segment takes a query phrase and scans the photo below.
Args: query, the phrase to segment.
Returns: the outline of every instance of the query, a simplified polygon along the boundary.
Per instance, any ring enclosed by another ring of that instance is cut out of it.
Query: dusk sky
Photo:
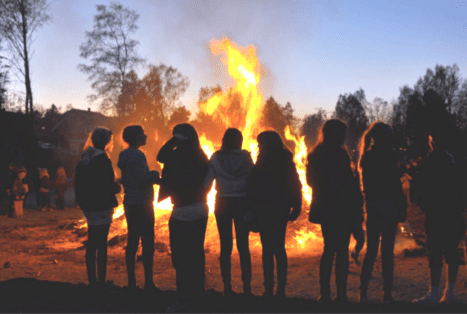
[[[265,97],[273,96],[281,105],[290,101],[298,116],[312,113],[319,107],[332,111],[340,94],[351,93],[362,87],[369,101],[377,97],[390,101],[399,95],[399,88],[406,84],[413,86],[419,77],[437,64],[446,66],[456,63],[463,78],[467,78],[467,3],[448,0],[416,1],[390,0],[360,1],[180,1],[131,0],[119,2],[141,15],[136,24],[140,27],[132,36],[140,42],[137,52],[151,64],[162,63],[173,66],[190,79],[190,85],[180,103],[195,111],[200,88],[220,84],[224,89],[229,87],[225,68],[218,57],[213,57],[208,47],[210,40],[227,36],[240,46],[253,45],[257,47],[257,57],[265,70],[260,85]],[[85,32],[92,30],[97,4],[111,4],[105,0],[53,0],[51,6],[52,22],[38,30],[33,46],[32,71],[33,92],[35,103],[47,108],[53,103],[63,108],[70,103],[76,108],[98,110],[97,104],[90,104],[85,96],[93,93],[86,75],[77,69],[79,63],[91,63],[79,57],[79,47],[85,40]],[[13,81],[9,89],[23,92],[25,86]],[[148,71],[141,66],[137,71],[141,77]]]

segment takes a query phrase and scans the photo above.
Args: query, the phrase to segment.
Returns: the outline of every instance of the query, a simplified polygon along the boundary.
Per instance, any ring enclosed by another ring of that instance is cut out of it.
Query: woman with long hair
[[[176,287],[182,302],[192,300],[204,294],[205,268],[204,242],[209,210],[207,204],[207,196],[208,190],[202,185],[208,171],[208,159],[201,147],[197,133],[194,127],[189,124],[177,124],[173,130],[173,136],[160,150],[157,157],[158,161],[164,164],[158,202],[170,197],[173,204],[173,208],[169,222],[170,243],[172,263],[176,271]]]
[[[368,302],[367,292],[381,237],[382,270],[383,282],[383,303],[392,303],[396,301],[392,295],[394,264],[394,247],[398,224],[406,219],[406,200],[403,193],[401,177],[393,147],[393,132],[391,126],[381,122],[375,122],[366,130],[361,139],[360,150],[359,170],[361,178],[365,200],[365,207],[367,215],[366,227],[367,233],[367,251],[362,264],[360,302]]]
[[[240,264],[242,272],[243,290],[246,296],[251,296],[251,258],[249,248],[249,230],[246,223],[243,218],[247,210],[247,201],[246,184],[252,172],[254,164],[250,154],[247,150],[242,150],[243,136],[241,132],[235,128],[229,128],[226,131],[222,140],[222,145],[221,149],[213,154],[209,163],[208,173],[204,184],[207,189],[211,187],[213,180],[216,180],[216,192],[215,214],[220,240],[220,260],[221,274],[224,285],[224,296],[232,295],[231,274],[231,257],[233,246],[232,224],[234,223],[235,227],[235,234],[237,246],[240,258]]]
[[[115,194],[120,192],[120,186],[115,182],[114,171],[110,160],[108,154],[113,149],[113,135],[111,130],[101,127],[95,129],[92,134],[92,146],[90,146],[82,153],[80,162],[77,165],[75,177],[75,193],[77,201],[86,218],[88,226],[88,241],[86,245],[86,267],[90,286],[95,286],[99,284],[102,287],[105,283],[106,275],[107,253],[107,244],[110,225],[113,219],[114,207],[119,206]],[[97,278],[96,275],[96,251],[97,253]]]
[[[274,281],[274,257],[277,264],[277,297],[285,299],[285,293],[287,273],[287,255],[285,247],[285,238],[288,221],[296,221],[301,211],[302,200],[301,185],[293,158],[293,154],[285,147],[279,134],[273,130],[260,133],[257,137],[259,152],[257,160],[247,187],[249,196],[254,202],[258,217],[258,225],[262,246],[262,256],[265,291],[264,297],[273,297]]]
[[[346,123],[336,119],[332,119],[325,122],[320,131],[320,140],[308,155],[307,176],[307,182],[312,189],[312,201],[309,216],[309,222],[320,224],[324,241],[324,249],[320,264],[320,302],[325,303],[331,301],[331,295],[330,282],[334,257],[336,255],[336,262],[335,266],[337,293],[336,301],[347,302],[347,281],[349,262],[349,246],[352,224],[363,221],[362,209],[363,201],[358,182],[351,168],[351,159],[344,145],[347,129]]]

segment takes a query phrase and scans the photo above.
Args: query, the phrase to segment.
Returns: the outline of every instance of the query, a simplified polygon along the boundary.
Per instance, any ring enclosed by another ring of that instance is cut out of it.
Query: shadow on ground
[[[45,312],[49,313],[104,312],[166,312],[169,307],[173,305],[176,299],[175,291],[150,292],[138,291],[132,292],[123,287],[113,286],[102,291],[92,291],[87,285],[37,280],[28,278],[18,278],[0,282],[0,312]],[[343,305],[336,304],[322,305],[313,300],[298,298],[291,298],[284,300],[276,300],[266,301],[260,297],[246,298],[241,295],[237,295],[228,299],[223,297],[221,293],[209,290],[199,302],[177,310],[179,312],[206,312],[210,313],[231,312],[254,312],[258,313],[271,312],[284,312],[288,313],[297,312],[341,312],[360,313],[391,312],[416,313],[421,312],[458,313],[466,313],[466,304],[450,305],[442,305],[434,309],[405,303],[400,303],[391,305],[375,304],[368,304],[364,305],[351,303]]]

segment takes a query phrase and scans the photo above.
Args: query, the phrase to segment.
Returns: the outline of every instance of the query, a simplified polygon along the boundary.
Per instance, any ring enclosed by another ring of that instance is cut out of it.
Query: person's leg
[[[231,255],[233,246],[232,223],[232,216],[231,209],[228,203],[229,199],[222,197],[217,197],[216,200],[215,216],[220,239],[220,261],[221,275],[224,285],[224,295],[232,294],[231,277]]]
[[[357,259],[358,259],[359,254],[363,247],[365,242],[365,238],[364,231],[362,227],[362,224],[357,224],[359,225],[355,228],[354,228],[352,233],[355,240],[356,240],[356,244],[354,248],[353,252]]]
[[[190,271],[192,271],[192,256],[191,256],[193,248],[192,241],[193,236],[192,236],[189,222],[182,221],[171,217],[169,221],[169,231],[172,263],[176,271],[176,278],[177,292],[179,293],[179,297],[183,299],[189,299],[190,297],[191,284],[190,280],[192,279]]]
[[[208,218],[200,219],[195,222],[194,229],[194,238],[195,242],[193,246],[196,250],[195,255],[195,264],[196,268],[192,270],[196,275],[195,279],[194,292],[195,297],[201,296],[205,291],[205,263],[206,265],[204,246],[207,223]]]
[[[97,245],[97,265],[98,281],[101,286],[105,285],[106,279],[107,253],[107,244],[110,224],[107,225],[97,226],[96,231],[98,239],[96,239]]]
[[[458,251],[458,245],[460,241],[465,233],[464,229],[462,216],[459,215],[458,219],[452,219],[449,224],[450,229],[444,229],[445,239],[445,256],[447,267],[447,271],[446,286],[443,297],[441,301],[450,303],[451,302],[455,302],[455,294],[454,292],[459,268]]]
[[[284,219],[284,220],[277,222],[278,229],[276,231],[275,247],[274,252],[276,258],[278,283],[277,294],[278,297],[285,298],[285,290],[287,282],[287,270],[288,264],[287,255],[285,247],[285,242],[286,230],[288,221]]]
[[[440,299],[439,294],[439,287],[441,275],[442,265],[442,255],[443,257],[442,240],[443,236],[438,225],[438,224],[443,222],[434,219],[430,219],[430,217],[426,215],[425,231],[427,239],[426,241],[428,253],[429,266],[430,272],[430,289],[427,295],[421,298],[413,300],[413,303],[420,304],[438,304]]]
[[[21,218],[20,213],[20,203],[21,201],[16,200],[12,203],[14,203],[14,211],[16,218]]]
[[[394,270],[394,248],[398,225],[398,221],[396,220],[387,219],[384,223],[382,231],[381,240],[382,271],[383,279],[383,302],[391,302],[395,301],[392,295],[393,284]]]
[[[86,251],[85,255],[86,265],[87,272],[89,285],[94,285],[97,283],[96,268],[96,259],[97,241],[98,233],[95,226],[88,226],[88,240],[86,244]]]
[[[369,283],[373,270],[375,260],[378,253],[381,229],[381,221],[377,219],[368,219],[366,224],[367,240],[367,251],[364,258],[362,267],[361,276],[361,286],[360,299],[362,302],[367,301],[367,294]]]
[[[24,200],[21,200],[19,206],[20,217],[21,219],[23,218],[24,210]]]
[[[349,248],[351,233],[351,226],[348,222],[344,222],[337,225],[339,227],[334,231],[337,243],[336,256],[336,261],[335,272],[336,278],[337,296],[336,300],[341,301],[347,301],[347,282],[348,278],[349,258]]]
[[[136,286],[135,265],[136,263],[135,259],[138,248],[140,236],[141,222],[140,224],[141,216],[141,210],[140,206],[134,205],[124,205],[125,215],[127,222],[128,235],[126,251],[125,255],[126,261],[128,280],[128,287],[135,288]]]
[[[274,254],[272,240],[274,236],[274,230],[270,230],[270,227],[268,223],[264,221],[259,221],[259,228],[260,238],[262,246],[262,255],[263,271],[265,291],[264,296],[269,297],[273,297],[274,279]]]
[[[245,212],[244,199],[239,197],[238,204],[234,218],[235,231],[237,244],[237,249],[239,253],[241,270],[242,272],[243,290],[245,295],[251,295],[251,257],[249,247],[249,231],[246,223],[243,218]]]
[[[152,205],[143,205],[143,217],[141,235],[142,252],[143,258],[143,263],[145,278],[145,289],[151,289],[155,288],[153,280],[153,270],[154,248],[154,222],[155,224],[154,211]]]
[[[329,222],[321,224],[322,236],[323,234],[324,248],[323,253],[320,262],[320,297],[319,301],[324,302],[330,301],[331,295],[330,283],[334,256],[336,252],[335,236]]]

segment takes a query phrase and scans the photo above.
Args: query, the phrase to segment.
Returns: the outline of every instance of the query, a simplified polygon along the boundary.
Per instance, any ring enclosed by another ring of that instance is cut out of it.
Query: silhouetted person
[[[355,240],[356,242],[355,246],[351,252],[351,256],[354,260],[356,264],[356,265],[360,266],[362,264],[359,260],[359,255],[364,245],[365,241],[365,236],[362,224],[362,222],[357,222],[359,223],[353,223],[351,227],[351,234]],[[353,162],[351,162],[351,167],[354,174],[357,178],[359,181],[360,176]]]
[[[399,222],[404,222],[407,214],[406,201],[402,188],[401,177],[393,147],[393,132],[391,126],[381,122],[376,122],[371,125],[362,136],[360,147],[361,156],[359,163],[359,169],[362,181],[365,200],[365,207],[367,214],[366,228],[367,232],[367,251],[362,265],[360,302],[368,302],[367,291],[381,239],[382,270],[383,282],[383,303],[392,303],[396,301],[392,295],[394,266],[394,246]]]
[[[455,158],[448,149],[448,142],[451,138],[447,129],[440,126],[433,129],[429,137],[430,151],[420,167],[418,178],[417,193],[419,206],[425,214],[425,231],[427,239],[427,244],[431,283],[430,290],[426,296],[412,302],[419,304],[433,305],[443,302],[452,303],[456,301],[454,291],[458,270],[458,263],[457,248],[463,232],[463,219],[462,215],[465,208],[465,202],[461,196],[466,191],[462,191],[462,174],[458,170]],[[447,284],[441,302],[439,296],[439,286],[441,274],[443,254],[447,265]]]
[[[285,293],[287,274],[287,255],[285,247],[285,239],[287,223],[297,219],[301,211],[302,200],[301,183],[293,159],[293,154],[285,147],[279,134],[274,131],[267,131],[259,134],[257,138],[259,153],[251,178],[248,183],[248,196],[253,200],[258,217],[258,225],[262,246],[262,256],[265,292],[263,296],[269,298],[273,296],[274,282],[274,257],[277,264],[277,280],[278,284],[276,297],[285,298]]]
[[[351,160],[347,151],[343,145],[346,137],[347,124],[339,120],[333,119],[325,122],[320,131],[320,140],[308,155],[307,176],[307,182],[312,189],[312,200],[309,217],[310,222],[320,224],[324,241],[324,250],[320,264],[320,296],[319,301],[325,303],[331,301],[330,281],[334,257],[336,255],[335,271],[336,275],[337,296],[335,301],[342,302],[347,302],[347,281],[349,262],[349,246],[352,224],[363,221],[362,209],[363,201],[358,182],[351,168]]]
[[[206,176],[208,167],[208,159],[201,147],[196,129],[189,124],[177,124],[173,130],[173,136],[160,150],[157,157],[158,161],[164,164],[161,185],[158,202],[170,197],[173,204],[173,208],[169,222],[170,241],[172,262],[176,272],[176,281],[177,291],[182,302],[195,299],[204,293],[205,270],[205,263],[204,242],[209,210],[207,204],[207,196],[208,190],[202,185]]]
[[[114,171],[110,160],[107,154],[113,149],[113,138],[112,131],[108,129],[100,127],[95,129],[92,134],[92,146],[88,147],[81,155],[81,159],[77,166],[75,174],[75,191],[76,199],[87,220],[88,228],[88,241],[86,245],[86,265],[89,285],[93,287],[98,285],[101,287],[105,284],[106,276],[107,252],[107,244],[109,229],[113,219],[114,209],[118,204],[115,194],[121,191],[120,186],[115,182]],[[96,251],[97,253],[97,278],[96,275]]]
[[[57,170],[56,177],[54,181],[55,192],[56,204],[56,209],[60,210],[64,210],[65,208],[65,195],[67,183],[66,175],[64,167],[60,166]]]
[[[54,182],[50,179],[47,168],[42,168],[39,172],[40,185],[39,190],[40,203],[40,207],[43,212],[48,211],[55,211],[51,208],[50,201],[50,190]]]
[[[233,128],[229,128],[224,135],[221,149],[213,154],[209,163],[208,173],[204,184],[207,189],[211,187],[213,180],[216,180],[216,192],[215,215],[220,238],[220,261],[221,273],[224,284],[224,296],[232,295],[231,274],[231,256],[233,245],[232,222],[234,222],[237,247],[239,253],[243,284],[243,290],[245,295],[251,295],[251,258],[249,248],[249,230],[246,223],[243,218],[246,213],[247,208],[246,189],[246,183],[250,176],[254,165],[250,153],[246,150],[242,150],[243,137],[241,132],[237,129]]]
[[[8,163],[8,168],[3,179],[4,179],[3,186],[5,193],[5,204],[8,210],[7,213],[8,216],[12,217],[14,212],[13,201],[14,201],[14,197],[12,193],[11,188],[13,184],[17,177],[16,164],[12,162]]]
[[[128,286],[131,290],[136,288],[135,266],[138,247],[140,238],[142,245],[143,264],[145,277],[144,290],[158,290],[154,284],[153,279],[154,237],[154,227],[155,221],[153,204],[154,198],[154,190],[153,185],[159,181],[159,172],[149,170],[145,154],[138,148],[146,144],[147,137],[144,132],[143,128],[139,125],[132,125],[126,127],[123,132],[123,140],[129,144],[129,148],[122,151],[119,156],[118,166],[122,175],[121,179],[125,194],[123,200],[125,216],[127,221],[128,235],[126,254],[126,261],[128,280]]]
[[[19,219],[23,218],[24,211],[23,210],[25,197],[28,192],[28,187],[26,179],[27,172],[24,167],[17,167],[17,177],[14,182],[11,188],[13,199],[15,216]]]

